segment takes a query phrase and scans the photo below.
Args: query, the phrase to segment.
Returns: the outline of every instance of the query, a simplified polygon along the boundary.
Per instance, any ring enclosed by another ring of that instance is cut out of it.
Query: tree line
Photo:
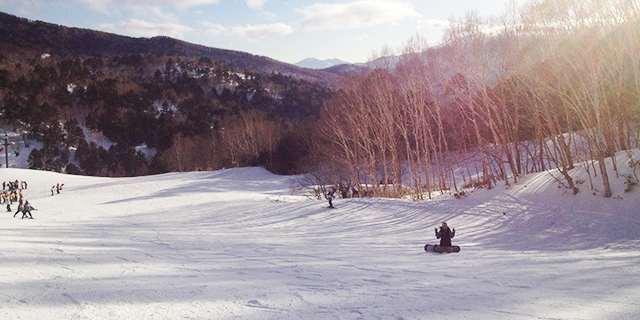
[[[571,176],[571,170],[579,163],[588,170],[590,187],[594,189],[594,179],[601,179],[605,198],[612,194],[605,160],[617,152],[640,146],[640,6],[638,1],[614,0],[546,0],[531,2],[519,7],[513,4],[501,16],[485,18],[472,11],[460,18],[451,20],[444,37],[444,46],[430,47],[420,35],[410,38],[398,51],[383,47],[382,56],[400,53],[398,60],[378,59],[377,70],[367,75],[351,78],[323,109],[313,140],[313,155],[307,158],[312,174],[319,182],[383,196],[423,198],[438,192],[455,192],[463,187],[491,187],[500,182],[509,186],[526,173],[548,171],[571,192],[578,193],[580,183]],[[617,175],[617,165],[613,157],[614,171]]]
[[[102,176],[132,176],[173,171],[213,170],[225,167],[263,166],[277,173],[288,174],[296,173],[296,161],[307,151],[299,146],[298,130],[308,119],[318,115],[323,102],[331,96],[332,90],[325,86],[277,73],[261,74],[252,69],[238,70],[229,63],[212,61],[209,57],[192,58],[176,56],[130,55],[112,57],[90,56],[49,56],[4,51],[0,58],[0,109],[3,127],[17,128],[32,140],[42,141],[43,147],[28,154],[30,168]],[[141,152],[141,146],[153,152]]]

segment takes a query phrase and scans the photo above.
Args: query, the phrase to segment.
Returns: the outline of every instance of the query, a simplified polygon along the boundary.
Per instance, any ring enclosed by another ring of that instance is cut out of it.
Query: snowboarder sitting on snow
[[[29,218],[29,219],[33,219],[32,215],[31,214],[31,209],[35,209],[34,210],[36,209],[32,207],[28,201],[26,201],[23,207],[23,211],[22,209],[23,214],[22,219],[24,219],[28,214]]]
[[[435,229],[436,238],[440,239],[440,245],[436,249],[436,251],[441,252],[446,252],[450,253],[454,250],[451,241],[451,240],[455,235],[455,229],[452,230],[448,228],[446,222],[443,222],[440,231],[436,228]]]

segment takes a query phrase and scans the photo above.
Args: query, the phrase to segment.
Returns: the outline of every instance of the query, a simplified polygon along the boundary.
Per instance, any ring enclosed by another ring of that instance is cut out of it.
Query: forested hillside
[[[331,96],[335,75],[307,70],[243,53],[202,47],[167,38],[136,39],[86,30],[67,28],[0,14],[0,107],[3,128],[23,132],[31,139],[43,142],[43,147],[28,154],[30,168],[108,176],[129,176],[170,171],[208,170],[234,166],[262,165],[278,173],[293,173],[296,169],[296,162],[306,151],[299,133],[308,118],[317,116],[324,101]],[[107,148],[97,145],[91,135],[102,135],[112,143]],[[136,150],[143,146],[155,152],[145,154]]]
[[[74,56],[78,55],[112,57],[131,55],[159,55],[193,57],[207,57],[217,62],[224,62],[232,65],[239,70],[251,69],[259,73],[269,73],[273,72],[293,76],[297,78],[331,85],[340,78],[328,72],[309,70],[275,60],[268,57],[253,55],[248,53],[202,46],[163,36],[148,38],[135,38],[92,30],[66,27],[44,22],[29,20],[0,12],[0,41],[3,51],[24,54],[47,52],[53,55],[64,56]]]
[[[509,187],[527,173],[548,171],[571,194],[587,189],[606,197],[612,196],[609,176],[620,174],[612,157],[617,151],[638,148],[640,144],[640,7],[637,1],[595,0],[584,1],[548,0],[528,3],[521,8],[512,8],[499,17],[482,17],[472,12],[450,23],[445,35],[446,45],[436,48],[428,47],[420,36],[413,37],[400,49],[398,62],[379,66],[374,72],[354,79],[328,103],[322,114],[317,139],[315,174],[319,181],[348,190],[364,181],[373,187],[368,193],[386,196],[424,198],[435,192],[457,192],[463,187],[492,187],[499,183]],[[573,170],[580,165],[589,173],[589,180],[574,179]],[[637,173],[626,178],[628,189],[639,183]],[[628,162],[640,172],[639,161],[629,152]],[[613,171],[606,169],[605,161],[613,161]]]

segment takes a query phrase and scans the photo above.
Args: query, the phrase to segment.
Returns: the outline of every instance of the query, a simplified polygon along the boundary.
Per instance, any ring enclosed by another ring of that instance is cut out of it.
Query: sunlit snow
[[[335,209],[327,209],[327,202],[292,193],[293,177],[273,175],[261,168],[230,169],[212,172],[175,173],[133,178],[96,178],[20,169],[0,169],[1,180],[24,180],[29,183],[24,195],[36,209],[33,220],[22,220],[7,211],[0,221],[0,319],[543,319],[640,319],[640,191],[621,192],[622,179],[611,178],[618,198],[606,200],[583,185],[577,197],[561,191],[547,172],[527,176],[509,189],[499,185],[495,189],[470,191],[462,200],[445,195],[432,201],[414,202],[407,200],[370,198],[334,200]],[[433,229],[444,221],[457,230],[453,243],[462,246],[461,253],[443,254],[423,252],[424,243],[436,243]],[[51,187],[57,183],[65,183],[62,192],[51,197]]]

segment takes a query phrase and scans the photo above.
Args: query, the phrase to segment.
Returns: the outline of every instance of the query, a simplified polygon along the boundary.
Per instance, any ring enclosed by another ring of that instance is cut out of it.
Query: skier
[[[19,202],[18,209],[14,215],[14,219],[16,216],[19,212],[23,212],[24,206],[23,207],[23,202],[22,200]],[[23,216],[24,218],[24,213]]]
[[[329,203],[329,208],[334,208],[333,204],[332,206],[332,201],[334,196],[334,192],[333,189],[329,189],[329,191],[327,193],[326,197]]]
[[[440,246],[436,247],[436,251],[441,253],[446,251],[446,252],[450,253],[454,250],[451,241],[451,240],[455,235],[455,229],[451,230],[448,227],[446,222],[443,222],[440,231],[436,228],[435,229],[436,238],[440,239]]]
[[[30,211],[33,209],[35,210],[35,208],[33,208],[27,200],[24,205],[23,210],[23,214],[22,219],[24,219],[28,214],[29,218],[29,219],[33,219],[33,218]]]
[[[56,185],[52,186],[51,191],[51,195],[54,196],[54,192],[55,186]]]
[[[60,192],[60,184],[57,184],[56,187],[57,194],[61,193]]]

